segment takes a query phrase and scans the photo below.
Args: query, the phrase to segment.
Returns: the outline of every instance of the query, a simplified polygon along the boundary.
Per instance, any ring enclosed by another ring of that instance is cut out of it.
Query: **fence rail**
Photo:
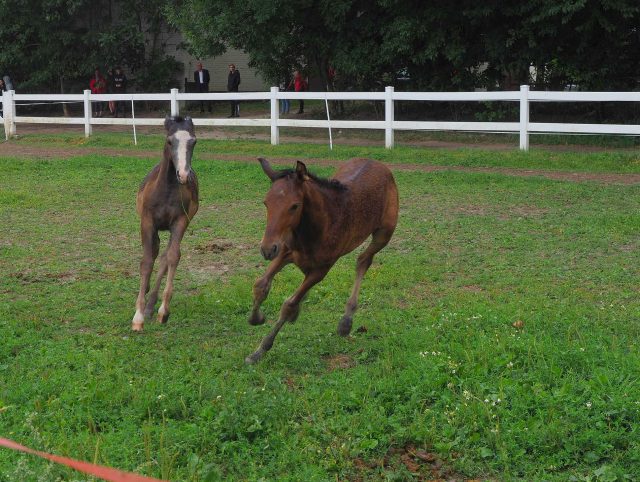
[[[640,92],[566,92],[532,91],[525,85],[517,91],[481,92],[395,92],[393,87],[387,87],[384,92],[281,92],[275,86],[268,92],[224,93],[182,93],[173,88],[170,93],[144,94],[92,94],[87,89],[81,94],[17,94],[13,91],[3,92],[2,99],[5,135],[7,139],[16,134],[16,124],[23,123],[84,125],[85,137],[92,135],[92,125],[128,125],[137,126],[149,126],[162,125],[165,119],[153,118],[112,118],[92,117],[91,102],[124,101],[133,103],[137,101],[154,101],[169,102],[171,115],[178,115],[180,101],[201,101],[262,100],[270,102],[270,116],[266,118],[194,118],[194,124],[204,126],[271,127],[271,144],[279,144],[279,127],[359,129],[385,130],[385,146],[391,149],[394,145],[394,131],[410,130],[495,132],[500,133],[519,133],[519,145],[521,150],[528,150],[530,134],[545,133],[640,135],[640,125],[606,124],[570,124],[530,122],[529,108],[531,102],[640,102]],[[520,122],[451,122],[429,121],[396,121],[394,116],[396,101],[427,101],[472,102],[501,101],[519,103]],[[328,114],[326,120],[279,118],[279,101],[284,99],[295,100],[352,100],[383,101],[385,105],[385,119],[372,121],[330,120]],[[84,116],[80,117],[70,117],[16,116],[16,106],[24,102],[29,104],[40,103],[83,103]]]

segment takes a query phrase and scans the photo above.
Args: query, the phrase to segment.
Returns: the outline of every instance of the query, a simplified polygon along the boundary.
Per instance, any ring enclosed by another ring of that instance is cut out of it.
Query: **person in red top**
[[[297,69],[294,73],[294,77],[289,85],[289,89],[293,85],[295,91],[299,92],[308,91],[308,85],[306,81],[302,76],[302,74]],[[304,100],[301,99],[299,102],[299,110],[296,114],[300,114],[304,113]]]
[[[100,72],[99,68],[96,68],[93,76],[90,81],[89,86],[92,94],[102,94],[106,93],[107,84],[105,79]],[[100,101],[94,103],[96,111],[93,115],[97,117],[102,117],[103,111],[103,107],[104,103]]]

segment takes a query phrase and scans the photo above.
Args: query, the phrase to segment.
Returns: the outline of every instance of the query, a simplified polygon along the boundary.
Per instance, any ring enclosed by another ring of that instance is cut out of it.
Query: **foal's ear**
[[[269,178],[272,181],[276,178],[277,174],[270,165],[268,161],[264,158],[257,158],[260,163],[262,168],[265,173]]]
[[[173,124],[175,122],[175,118],[171,116],[167,115],[165,118],[164,126],[167,131],[168,131],[172,123]]]
[[[306,166],[303,162],[299,161],[297,161],[296,166],[296,173],[299,179],[301,180],[305,180],[305,181],[309,179],[308,172]]]

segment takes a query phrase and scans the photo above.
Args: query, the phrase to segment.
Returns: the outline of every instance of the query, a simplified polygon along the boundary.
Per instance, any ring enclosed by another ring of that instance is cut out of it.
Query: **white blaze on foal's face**
[[[189,174],[191,170],[190,164],[193,150],[196,140],[188,131],[181,130],[174,133],[172,137],[172,145],[174,164],[179,182],[183,184],[187,182]]]

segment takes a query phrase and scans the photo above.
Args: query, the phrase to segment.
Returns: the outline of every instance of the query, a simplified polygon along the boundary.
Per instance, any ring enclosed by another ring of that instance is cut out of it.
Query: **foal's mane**
[[[307,172],[308,177],[316,183],[322,187],[333,189],[339,191],[345,191],[349,188],[339,181],[335,179],[329,179],[320,177],[312,173]],[[297,175],[296,170],[289,168],[282,170],[278,171],[271,181],[273,182],[279,179],[287,177],[291,175]]]

